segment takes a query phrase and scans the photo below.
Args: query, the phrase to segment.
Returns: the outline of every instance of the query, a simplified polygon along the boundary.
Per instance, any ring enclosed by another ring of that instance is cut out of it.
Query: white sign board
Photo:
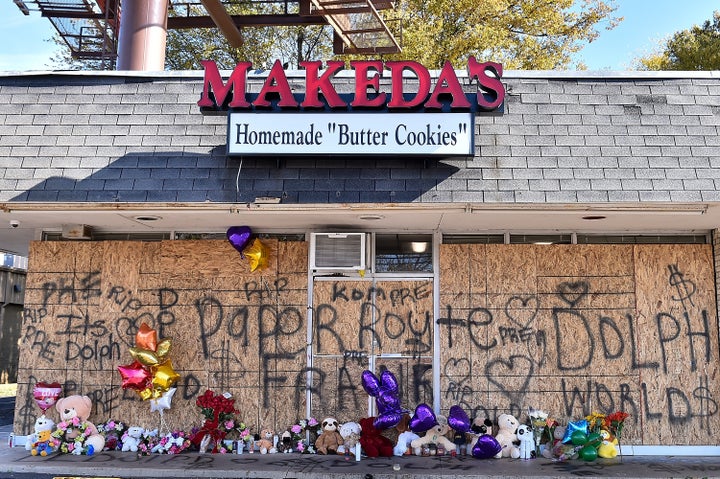
[[[474,118],[472,113],[282,113],[275,112],[261,113],[236,112],[231,111],[229,115],[228,134],[228,155],[306,155],[310,154],[353,155],[414,155],[473,156]]]

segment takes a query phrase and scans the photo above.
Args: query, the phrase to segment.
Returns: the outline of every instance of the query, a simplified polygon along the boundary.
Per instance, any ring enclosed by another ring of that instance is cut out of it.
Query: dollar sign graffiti
[[[693,414],[693,416],[701,418],[701,426],[710,431],[711,427],[709,418],[717,413],[719,408],[717,403],[713,398],[712,392],[709,388],[708,379],[706,375],[704,378],[700,377],[700,385],[693,390],[692,394],[693,398],[697,399],[699,403],[699,411]]]
[[[678,268],[676,264],[667,265],[670,272],[669,283],[670,285],[675,287],[677,292],[677,296],[672,296],[673,301],[680,301],[682,304],[684,309],[688,310],[685,301],[687,300],[691,306],[695,307],[692,298],[696,291],[696,286],[693,281],[685,279],[683,273]]]

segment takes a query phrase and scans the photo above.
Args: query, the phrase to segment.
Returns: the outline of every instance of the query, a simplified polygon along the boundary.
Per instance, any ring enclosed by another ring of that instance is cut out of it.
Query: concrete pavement
[[[502,459],[498,460],[478,460],[471,457],[411,457],[363,459],[359,462],[339,456],[284,454],[263,455],[257,454],[204,454],[154,455],[138,457],[135,453],[105,452],[88,457],[59,454],[43,457],[30,456],[22,447],[9,448],[6,441],[0,448],[0,478],[13,473],[51,474],[55,476],[87,476],[109,478],[227,478],[287,479],[291,478],[356,479],[434,479],[447,477],[455,479],[488,477],[507,478],[616,477],[621,478],[720,477],[720,457],[636,456],[590,462],[575,460],[560,462],[543,459],[521,460]]]

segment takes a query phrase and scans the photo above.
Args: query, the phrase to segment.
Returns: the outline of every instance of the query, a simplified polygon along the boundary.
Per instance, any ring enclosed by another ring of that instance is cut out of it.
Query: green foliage
[[[498,61],[509,69],[561,69],[573,66],[582,68],[582,65],[572,65],[572,55],[599,35],[597,27],[604,23],[606,29],[613,29],[621,19],[611,16],[617,7],[610,1],[592,0],[484,0],[399,0],[399,10],[403,17],[402,32],[403,52],[395,57],[416,60],[431,68],[440,68],[447,59],[454,64],[460,64],[472,55],[483,61]]]
[[[635,65],[640,70],[670,70],[693,71],[720,70],[720,12],[715,11],[712,20],[707,20],[700,26],[694,26],[689,29],[676,32],[666,42],[662,51],[651,54],[636,60]]]

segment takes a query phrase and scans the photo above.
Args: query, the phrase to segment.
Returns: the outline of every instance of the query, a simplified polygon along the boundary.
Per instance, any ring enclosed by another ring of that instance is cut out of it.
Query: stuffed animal
[[[343,444],[338,447],[338,454],[354,454],[356,444],[358,444],[361,436],[361,427],[359,423],[351,421],[341,425],[339,431],[343,439]]]
[[[277,450],[274,444],[274,431],[270,429],[263,429],[260,435],[260,439],[257,443],[260,453],[264,454],[268,453],[273,454],[277,452]]]
[[[64,440],[67,442],[76,442],[73,440],[81,434],[84,434],[85,438],[82,442],[78,441],[73,450],[73,454],[81,454],[84,452],[89,455],[102,451],[105,443],[105,438],[98,431],[94,424],[88,421],[92,406],[92,401],[88,396],[72,395],[58,400],[55,405],[62,422],[71,422],[76,418],[80,421],[83,431],[79,431],[77,428],[72,431],[68,430],[65,434]]]
[[[391,440],[381,434],[381,430],[377,429],[374,425],[375,416],[374,417],[362,418],[359,422],[361,429],[360,443],[363,451],[369,457],[393,457],[393,444]]]
[[[520,458],[520,451],[518,447],[518,440],[516,432],[520,422],[512,415],[508,414],[501,414],[498,418],[498,431],[495,437],[502,449],[495,457],[497,458],[508,457],[515,459]]]
[[[602,439],[602,442],[598,448],[597,453],[599,457],[604,458],[613,458],[617,456],[619,452],[618,440],[608,431],[604,429],[600,431],[600,435]]]
[[[46,456],[55,451],[54,445],[55,445],[52,435],[53,429],[55,425],[55,422],[43,415],[36,419],[34,427],[34,431],[27,440],[25,447],[33,456],[37,455]]]
[[[412,453],[410,446],[411,442],[419,438],[419,436],[410,430],[409,426],[410,418],[409,414],[404,414],[396,427],[396,429],[399,433],[396,444],[393,451],[395,456],[401,456]]]
[[[137,426],[130,426],[127,430],[123,435],[121,439],[122,443],[121,452],[137,452],[139,444],[143,441],[144,428]]]
[[[450,430],[446,419],[441,416],[437,416],[438,423],[427,431],[426,431],[424,436],[412,441],[411,443],[411,447],[416,455],[421,455],[421,450],[423,445],[429,445],[442,446],[447,451],[455,451],[455,444],[446,437],[446,435]]]
[[[523,424],[518,426],[516,433],[518,438],[519,444],[519,457],[522,459],[530,459],[534,457],[534,453],[535,449],[534,444],[533,432],[532,428],[527,425]]]
[[[285,430],[281,435],[278,442],[277,448],[278,452],[285,453],[290,453],[294,452],[293,449],[292,433],[288,430]]]
[[[335,418],[329,417],[323,420],[321,424],[321,433],[315,442],[315,447],[318,454],[337,454],[338,447],[343,444],[343,439],[339,432],[339,426],[338,422]]]
[[[544,449],[542,453],[543,457],[548,458],[555,458],[559,457],[564,454],[567,450],[572,449],[572,445],[567,446],[562,443],[566,430],[566,426],[559,425],[554,428],[553,435],[553,439],[552,443],[548,443]]]
[[[488,434],[492,434],[492,429],[493,425],[492,421],[488,418],[483,418],[477,417],[472,420],[471,426],[471,430],[472,438],[468,448],[470,451],[474,447],[478,440],[480,436]]]

